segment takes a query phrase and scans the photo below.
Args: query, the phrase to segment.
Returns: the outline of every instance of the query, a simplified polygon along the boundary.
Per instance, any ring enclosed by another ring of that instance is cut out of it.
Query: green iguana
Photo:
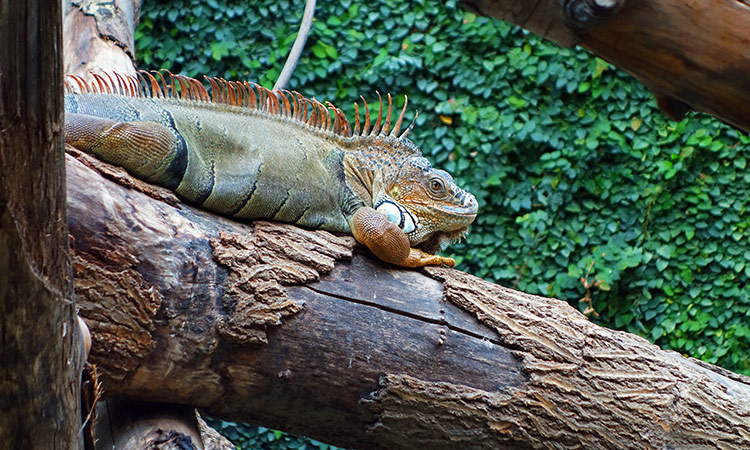
[[[477,215],[477,203],[474,196],[457,187],[449,173],[433,168],[407,136],[414,122],[399,136],[407,101],[391,130],[391,95],[384,123],[382,98],[377,120],[371,128],[369,109],[365,101],[365,120],[361,130],[357,104],[354,129],[339,109],[288,91],[274,93],[253,83],[208,78],[211,95],[200,81],[179,75],[139,72],[139,78],[118,75],[93,75],[95,82],[89,84],[72,75],[66,80],[65,113],[65,139],[68,144],[125,168],[134,176],[171,189],[184,199],[225,216],[248,219],[270,219],[323,230],[350,233],[382,260],[399,266],[454,265],[454,260],[433,254],[445,243],[460,237]]]

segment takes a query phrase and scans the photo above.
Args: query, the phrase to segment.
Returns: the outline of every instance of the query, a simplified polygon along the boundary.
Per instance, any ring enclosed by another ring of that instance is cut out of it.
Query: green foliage
[[[461,269],[529,293],[559,297],[577,306],[586,293],[581,276],[600,283],[590,290],[598,323],[644,336],[657,344],[750,375],[750,179],[748,137],[704,115],[694,115],[680,122],[669,121],[659,112],[649,92],[636,81],[584,51],[562,49],[508,24],[474,15],[457,8],[456,2],[376,0],[367,3],[344,0],[320,5],[311,35],[290,87],[311,96],[332,100],[351,114],[360,93],[372,99],[376,90],[396,94],[396,105],[403,104],[403,94],[420,114],[412,138],[435,165],[447,170],[480,201],[480,214],[465,242],[450,247]],[[179,0],[145,3],[137,41],[140,64],[145,67],[165,67],[190,75],[207,74],[258,81],[271,87],[294,40],[304,2],[275,1],[247,2],[227,0]]]

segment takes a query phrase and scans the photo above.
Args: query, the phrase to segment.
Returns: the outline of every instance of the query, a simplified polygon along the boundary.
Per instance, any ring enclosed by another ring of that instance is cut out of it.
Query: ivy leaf
[[[229,55],[230,44],[225,42],[213,42],[210,46],[211,55],[214,60],[218,61],[225,57]]]
[[[661,245],[663,246],[659,246],[656,250],[656,253],[660,256],[666,259],[669,259],[672,255],[675,249],[674,246],[670,245]]]

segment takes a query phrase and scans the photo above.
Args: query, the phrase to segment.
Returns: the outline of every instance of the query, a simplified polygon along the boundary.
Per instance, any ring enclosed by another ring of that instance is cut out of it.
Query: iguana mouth
[[[438,231],[433,233],[427,240],[416,246],[429,253],[435,253],[441,250],[446,245],[460,240],[464,236],[467,231],[468,227],[463,228],[463,229],[451,231]]]

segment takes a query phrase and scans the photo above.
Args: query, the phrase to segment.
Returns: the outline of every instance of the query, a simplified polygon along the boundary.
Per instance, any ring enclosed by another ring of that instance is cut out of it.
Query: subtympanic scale
[[[381,203],[376,209],[378,211],[382,213],[387,217],[388,221],[398,226],[406,234],[413,232],[416,228],[417,220],[411,213],[402,206],[394,202],[386,200]]]

